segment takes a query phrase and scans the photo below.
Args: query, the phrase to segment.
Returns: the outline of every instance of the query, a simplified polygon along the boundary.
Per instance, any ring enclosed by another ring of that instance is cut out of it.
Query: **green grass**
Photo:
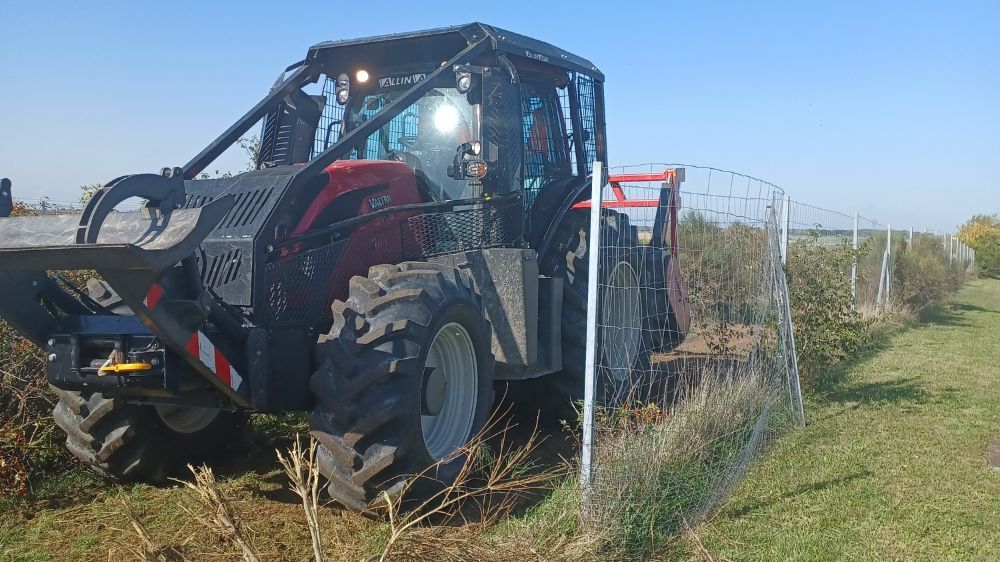
[[[752,469],[719,513],[697,530],[696,539],[683,539],[660,554],[664,559],[765,560],[993,560],[1000,551],[1000,471],[986,467],[987,441],[1000,435],[1000,281],[981,281],[966,286],[952,307],[931,311],[920,326],[888,335],[880,351],[845,367],[843,380],[807,401],[808,427],[786,434]],[[40,483],[33,499],[0,499],[0,560],[25,561],[123,559],[134,556],[123,546],[136,540],[122,511],[121,497],[128,497],[158,543],[175,547],[191,560],[240,560],[236,554],[198,526],[184,510],[183,494],[179,488],[113,485],[81,469]],[[256,417],[249,423],[257,444],[242,444],[216,466],[216,471],[266,560],[306,560],[310,555],[308,535],[297,498],[291,495],[273,459],[273,448],[287,446],[291,434],[304,428],[303,416]],[[508,554],[514,545],[543,559],[601,560],[587,544],[573,546],[579,535],[579,497],[569,480],[538,503],[490,530],[486,539]],[[379,550],[388,532],[384,524],[325,508],[320,513],[328,555],[337,560],[359,560]]]
[[[847,367],[842,382],[807,401],[807,427],[786,436],[753,468],[725,507],[696,533],[704,551],[689,541],[687,557],[739,560],[995,560],[1000,554],[1000,471],[987,467],[987,441],[1000,437],[1000,280],[979,280],[963,289],[952,306],[930,311],[919,326],[890,335],[880,351]]]

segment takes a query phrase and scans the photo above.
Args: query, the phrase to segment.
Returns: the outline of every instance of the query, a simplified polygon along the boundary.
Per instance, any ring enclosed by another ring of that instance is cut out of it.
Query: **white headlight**
[[[436,111],[434,117],[434,125],[440,132],[445,133],[453,131],[457,128],[460,122],[460,118],[459,111],[453,105],[447,104],[442,104]]]
[[[357,71],[356,75],[356,79],[358,83],[364,83],[368,81],[369,77],[369,73],[365,70],[362,69]]]

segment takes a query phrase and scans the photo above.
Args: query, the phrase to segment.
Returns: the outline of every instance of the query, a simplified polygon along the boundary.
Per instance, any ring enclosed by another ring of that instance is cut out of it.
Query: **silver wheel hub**
[[[158,404],[154,406],[156,412],[163,423],[172,430],[178,433],[188,434],[197,432],[208,426],[219,415],[219,410],[211,408],[188,407]]]
[[[424,442],[429,454],[437,461],[445,458],[468,441],[473,428],[477,406],[479,386],[478,368],[474,345],[468,332],[460,323],[452,322],[439,329],[433,339],[427,356],[421,390],[421,426]]]
[[[639,281],[636,272],[628,261],[619,261],[614,267],[604,288],[601,309],[602,336],[601,341],[603,367],[607,369],[616,385],[620,386],[627,381],[638,356],[641,345],[642,322]]]

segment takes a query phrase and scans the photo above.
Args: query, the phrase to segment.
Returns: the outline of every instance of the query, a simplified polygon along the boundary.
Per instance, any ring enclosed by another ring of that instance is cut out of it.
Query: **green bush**
[[[804,389],[814,388],[826,382],[833,372],[829,367],[871,345],[873,341],[873,319],[853,309],[849,272],[854,259],[862,260],[868,252],[868,245],[863,245],[856,251],[846,243],[833,247],[821,245],[817,232],[808,238],[795,241],[790,245],[787,272],[789,295],[801,383]]]
[[[992,215],[975,215],[962,225],[958,233],[958,238],[964,243],[975,251],[975,260],[978,272],[987,277],[1000,278],[1000,214]]]
[[[685,280],[693,321],[704,325],[718,322],[735,323],[751,323],[762,311],[753,308],[761,303],[754,299],[763,285],[768,265],[766,254],[768,243],[766,230],[746,224],[735,223],[722,228],[701,213],[689,210],[678,223],[677,238],[682,270]]]
[[[892,299],[895,304],[916,312],[929,306],[943,303],[960,288],[966,277],[961,265],[950,261],[946,252],[938,238],[934,236],[919,235],[914,237],[911,244],[898,253],[893,262],[892,288],[893,294]]]

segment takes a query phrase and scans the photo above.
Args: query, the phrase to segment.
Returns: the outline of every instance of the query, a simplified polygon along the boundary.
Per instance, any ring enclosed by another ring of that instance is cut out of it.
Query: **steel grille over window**
[[[336,78],[327,76],[324,82],[322,93],[326,99],[315,135],[315,140],[310,159],[321,153],[339,140],[343,127],[344,107],[336,102]]]
[[[364,146],[364,155],[359,156],[356,151],[352,153],[351,159],[385,159],[393,152],[402,152],[406,150],[401,140],[405,137],[415,138],[419,133],[418,124],[419,107],[415,104],[402,111],[399,115],[392,118],[386,126],[370,136]],[[361,117],[363,121],[371,118],[380,112],[387,103],[385,99],[380,96],[369,96],[365,98],[364,108],[361,112]]]
[[[524,136],[524,188],[525,206],[530,207],[539,190],[549,181],[572,175],[568,140],[564,128],[568,122],[562,112],[561,102],[554,89],[541,93],[526,87],[522,92],[522,116]]]
[[[597,158],[596,111],[596,86],[594,78],[578,73],[575,77],[576,85],[576,92],[579,100],[581,127],[580,135],[584,151],[586,167],[589,174],[592,170],[592,164]]]

